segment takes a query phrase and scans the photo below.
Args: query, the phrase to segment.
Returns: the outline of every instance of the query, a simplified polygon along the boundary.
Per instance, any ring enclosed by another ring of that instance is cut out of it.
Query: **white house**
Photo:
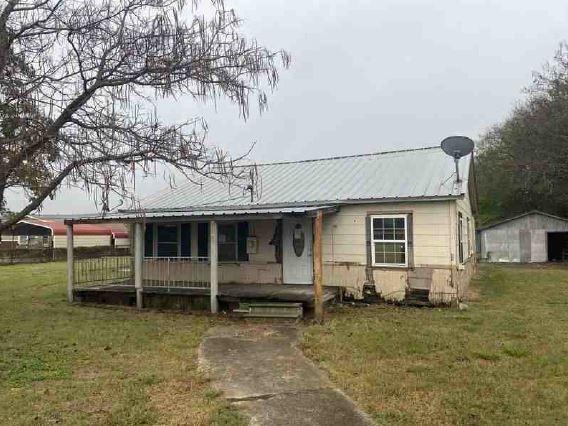
[[[78,218],[66,221],[70,233],[73,224],[122,222],[134,225],[136,251],[132,279],[123,274],[120,281],[124,286],[136,284],[138,302],[141,307],[143,294],[149,294],[157,287],[167,287],[169,292],[179,288],[204,287],[210,289],[212,308],[216,310],[217,297],[232,284],[255,286],[250,288],[307,288],[321,281],[325,289],[339,288],[346,295],[359,299],[369,290],[385,300],[401,301],[414,292],[425,293],[432,303],[446,303],[464,298],[475,263],[475,227],[472,209],[475,192],[472,182],[472,154],[459,160],[460,180],[456,175],[454,161],[437,146],[425,148],[301,161],[257,164],[258,178],[253,188],[246,188],[251,182],[229,185],[203,178],[201,184],[189,183],[160,192],[143,201],[140,210],[118,212],[99,217]],[[87,280],[70,283],[70,298],[87,288],[94,289]]]

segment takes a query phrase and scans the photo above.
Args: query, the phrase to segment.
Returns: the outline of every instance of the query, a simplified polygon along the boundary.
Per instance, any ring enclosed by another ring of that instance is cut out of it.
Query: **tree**
[[[227,98],[238,106],[242,118],[247,119],[251,98],[256,95],[261,112],[266,107],[267,95],[264,89],[274,89],[278,82],[280,67],[289,67],[289,55],[284,51],[272,51],[244,38],[239,32],[240,21],[233,11],[225,9],[223,0],[212,0],[201,14],[196,0],[188,4],[181,0],[0,0],[0,213],[6,210],[6,195],[9,188],[26,191],[28,205],[0,224],[0,232],[38,208],[47,197],[52,197],[63,183],[80,187],[100,197],[104,210],[108,209],[108,194],[130,195],[128,185],[133,167],[152,174],[157,164],[167,164],[190,178],[201,174],[231,181],[239,177],[234,160],[224,152],[205,143],[206,125],[199,117],[173,125],[160,121],[152,106],[156,98],[184,95],[200,100]]]
[[[527,92],[527,99],[515,109],[506,121],[494,127],[483,136],[480,142],[476,160],[476,164],[481,214],[479,219],[482,223],[536,209],[563,216],[568,216],[568,124],[568,45],[563,43],[557,52],[553,62],[534,75],[534,80]]]

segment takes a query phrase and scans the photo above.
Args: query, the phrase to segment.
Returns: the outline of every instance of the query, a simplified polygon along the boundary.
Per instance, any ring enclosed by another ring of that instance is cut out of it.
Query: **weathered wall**
[[[456,201],[440,201],[438,202],[417,202],[413,203],[365,204],[342,206],[338,212],[325,217],[324,222],[323,252],[324,258],[324,285],[346,286],[347,292],[355,297],[361,297],[364,283],[373,283],[378,294],[386,300],[403,300],[408,288],[430,289],[432,293],[457,295],[457,290],[453,285],[451,269],[457,269],[455,262],[455,248],[457,244],[455,228],[457,221],[454,217],[457,213]],[[413,265],[409,268],[400,268],[368,267],[367,262],[366,233],[366,219],[369,214],[412,213],[413,233],[412,255]],[[462,213],[471,217],[468,199],[461,202]],[[470,244],[473,253],[474,241],[473,236]]]
[[[491,262],[544,262],[548,260],[547,245],[547,232],[568,232],[568,222],[548,216],[535,213],[497,225],[479,232],[481,255],[481,259]]]
[[[276,220],[253,220],[249,222],[249,236],[255,236],[258,240],[258,251],[254,254],[249,254],[249,262],[220,262],[219,267],[219,282],[224,283],[238,282],[239,283],[282,283],[282,264],[276,263],[275,254],[275,247],[269,244],[274,234],[275,228],[277,223]]]

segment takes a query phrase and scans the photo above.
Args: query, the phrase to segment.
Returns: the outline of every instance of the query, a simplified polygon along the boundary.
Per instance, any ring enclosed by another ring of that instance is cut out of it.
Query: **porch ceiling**
[[[69,219],[64,222],[68,224],[112,222],[122,221],[131,222],[136,222],[142,220],[150,221],[155,221],[159,219],[166,219],[174,221],[194,221],[210,219],[220,220],[257,219],[265,218],[269,219],[279,218],[288,215],[314,215],[318,211],[324,211],[324,213],[331,213],[338,210],[337,206],[327,205],[329,206],[310,206],[284,207],[249,209],[222,209],[200,210],[160,211],[119,212],[97,217],[89,217]]]

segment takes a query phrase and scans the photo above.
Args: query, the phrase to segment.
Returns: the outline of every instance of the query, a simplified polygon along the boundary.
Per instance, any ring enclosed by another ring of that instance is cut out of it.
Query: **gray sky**
[[[227,5],[234,8],[244,21],[243,31],[271,49],[284,48],[292,54],[291,69],[282,72],[279,88],[269,98],[269,110],[261,116],[254,110],[247,122],[240,120],[236,107],[224,101],[216,105],[201,105],[184,98],[160,103],[160,113],[166,120],[181,121],[201,114],[209,124],[209,143],[218,145],[236,155],[246,151],[253,141],[258,142],[252,155],[255,161],[292,160],[434,145],[450,134],[463,134],[476,138],[494,123],[501,121],[522,97],[522,90],[531,82],[532,72],[551,59],[560,41],[568,39],[568,5],[565,1],[503,0],[468,1],[446,0],[332,0],[320,1],[298,0],[227,0]],[[43,213],[79,213],[95,211],[97,207],[80,191],[63,190],[54,201],[45,202]],[[143,196],[165,186],[163,178],[137,182],[138,194]],[[14,199],[12,207],[17,208],[19,203]]]

